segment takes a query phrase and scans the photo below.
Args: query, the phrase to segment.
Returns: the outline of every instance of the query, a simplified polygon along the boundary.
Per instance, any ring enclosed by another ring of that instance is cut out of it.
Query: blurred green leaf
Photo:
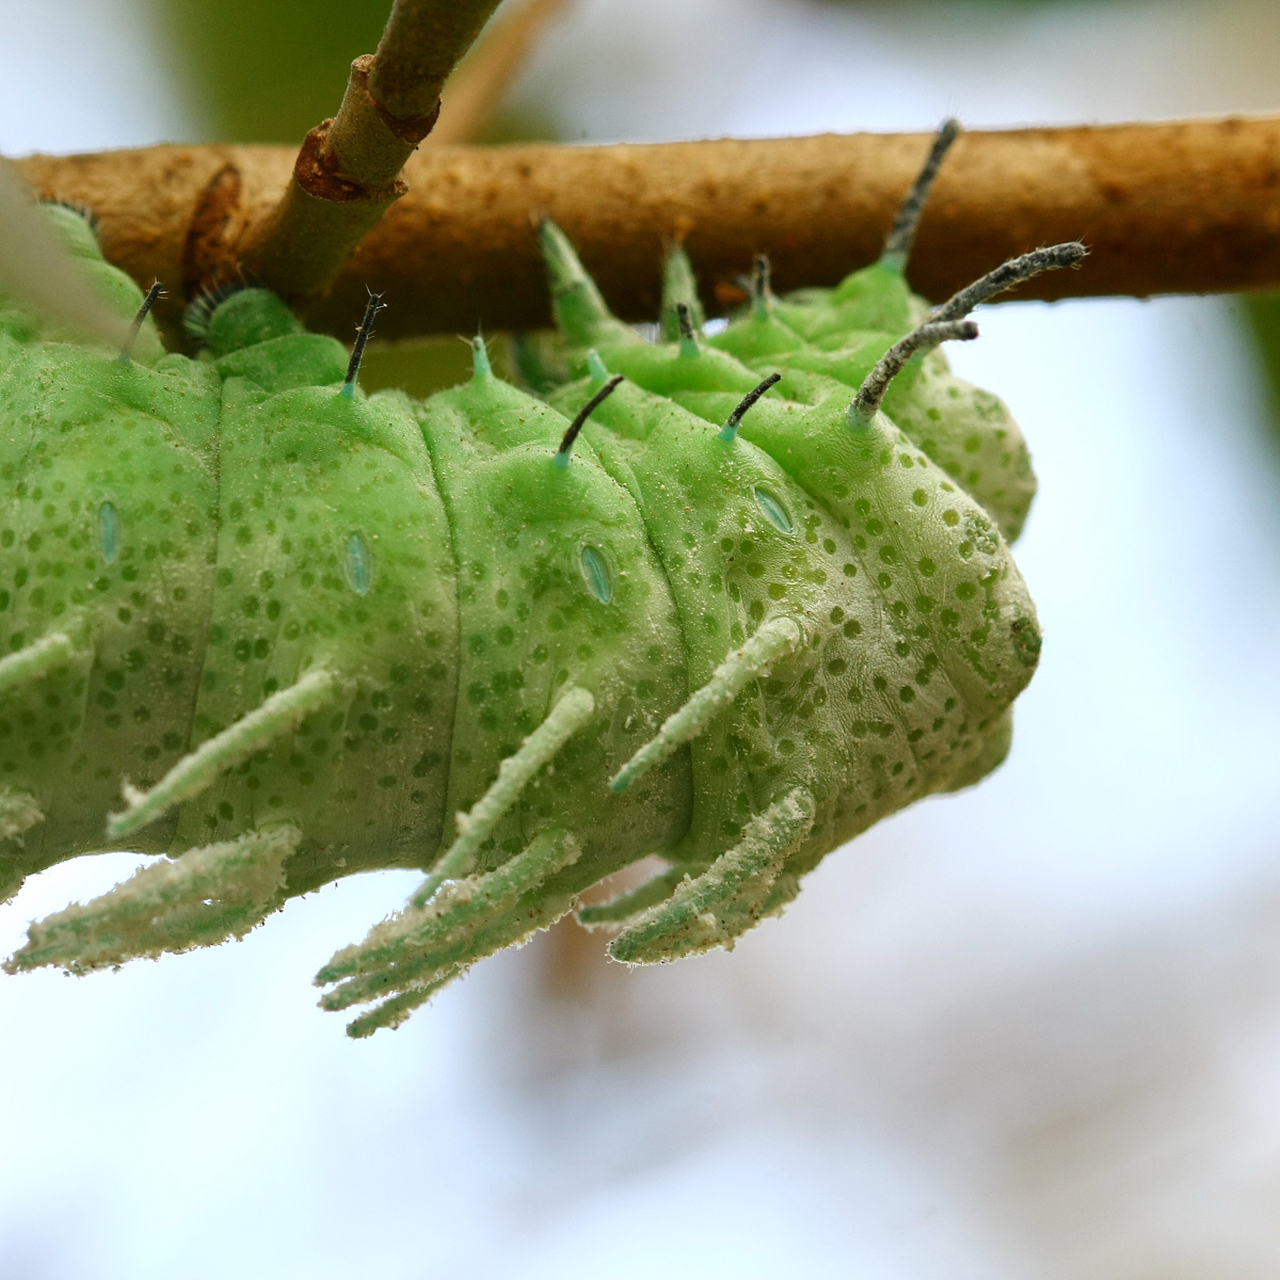
[[[1276,438],[1280,440],[1280,293],[1269,292],[1239,295],[1240,308],[1247,328],[1251,335],[1271,408],[1271,425]]]
[[[374,52],[390,9],[390,0],[151,0],[158,24],[168,38],[203,131],[208,140],[245,143],[299,143],[310,128],[337,111],[354,56]]]

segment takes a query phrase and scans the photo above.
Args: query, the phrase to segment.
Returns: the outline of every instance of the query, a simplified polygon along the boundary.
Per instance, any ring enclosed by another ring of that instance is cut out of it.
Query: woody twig
[[[324,295],[355,248],[387,209],[409,189],[401,174],[406,161],[431,130],[440,112],[440,90],[497,5],[498,0],[396,0],[376,53],[356,58],[338,114],[313,128],[304,140],[281,200],[234,248],[238,272],[300,304]]]

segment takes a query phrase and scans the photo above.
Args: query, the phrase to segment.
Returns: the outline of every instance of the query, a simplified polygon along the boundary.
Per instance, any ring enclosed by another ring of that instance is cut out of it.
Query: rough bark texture
[[[656,315],[662,241],[681,234],[706,289],[708,308],[717,311],[716,287],[748,271],[755,251],[771,253],[776,290],[829,283],[874,258],[931,139],[928,135],[855,134],[767,140],[580,147],[441,148],[417,153],[405,168],[412,190],[389,210],[345,266],[330,296],[311,310],[311,322],[348,338],[371,288],[388,294],[379,336],[537,326],[548,322],[546,289],[536,247],[535,219],[546,211],[572,236],[615,310],[630,320]],[[1280,285],[1280,117],[969,133],[958,141],[936,182],[908,273],[920,293],[939,299],[1007,257],[1047,243],[1083,237],[1093,252],[1081,270],[1044,275],[1012,296],[1044,297],[1226,291]],[[170,291],[170,308],[208,276],[234,274],[248,238],[276,204],[294,168],[291,149],[265,147],[157,147],[148,150],[21,160],[18,166],[36,191],[81,203],[96,211],[107,255],[145,285],[158,277]]]

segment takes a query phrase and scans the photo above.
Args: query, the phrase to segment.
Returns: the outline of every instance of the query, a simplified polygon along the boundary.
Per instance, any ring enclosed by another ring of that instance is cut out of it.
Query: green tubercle
[[[643,341],[634,330],[611,314],[594,281],[584,268],[572,244],[556,224],[545,217],[540,225],[539,241],[548,276],[556,322],[572,347],[625,343],[637,344]]]
[[[485,341],[482,335],[478,334],[471,342],[473,354],[473,381],[478,383],[493,379],[493,372]]]
[[[609,379],[609,372],[604,363],[595,349],[590,349],[587,354],[587,362],[588,374],[593,384],[602,384]]]
[[[685,306],[695,327],[700,330],[707,319],[699,296],[697,282],[689,259],[681,243],[675,243],[668,254],[664,266],[660,324],[665,341],[677,341],[681,335],[678,307]]]
[[[725,443],[732,443],[736,440],[739,427],[744,416],[770,388],[782,379],[780,373],[774,372],[767,377],[740,402],[728,418],[718,434],[718,438]]]

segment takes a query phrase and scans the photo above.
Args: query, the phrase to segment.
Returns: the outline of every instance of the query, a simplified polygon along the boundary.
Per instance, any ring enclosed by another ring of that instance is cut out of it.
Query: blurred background
[[[1019,706],[1011,760],[975,791],[922,802],[826,860],[782,920],[768,922],[726,954],[635,972],[604,962],[602,939],[567,927],[484,963],[399,1030],[353,1045],[307,984],[317,965],[402,901],[416,875],[358,876],[290,906],[242,943],[78,980],[47,973],[0,980],[0,1275],[4,1280],[447,1279],[467,1276],[912,1280],[1273,1280],[1280,1271],[1280,449],[1274,392],[1280,324],[1270,299],[1174,298],[1002,305],[982,312],[982,339],[950,353],[957,371],[1007,398],[1032,443],[1042,490],[1017,554],[1046,631],[1041,669]],[[484,137],[607,141],[931,128],[948,113],[975,127],[1280,110],[1280,8],[1251,0],[845,3],[816,0],[564,0],[484,129]],[[86,150],[176,140],[293,141],[338,104],[350,58],[375,46],[386,0],[1,0],[0,153]],[[18,947],[29,919],[109,888],[138,861],[115,854],[49,870],[0,911],[0,952]]]

